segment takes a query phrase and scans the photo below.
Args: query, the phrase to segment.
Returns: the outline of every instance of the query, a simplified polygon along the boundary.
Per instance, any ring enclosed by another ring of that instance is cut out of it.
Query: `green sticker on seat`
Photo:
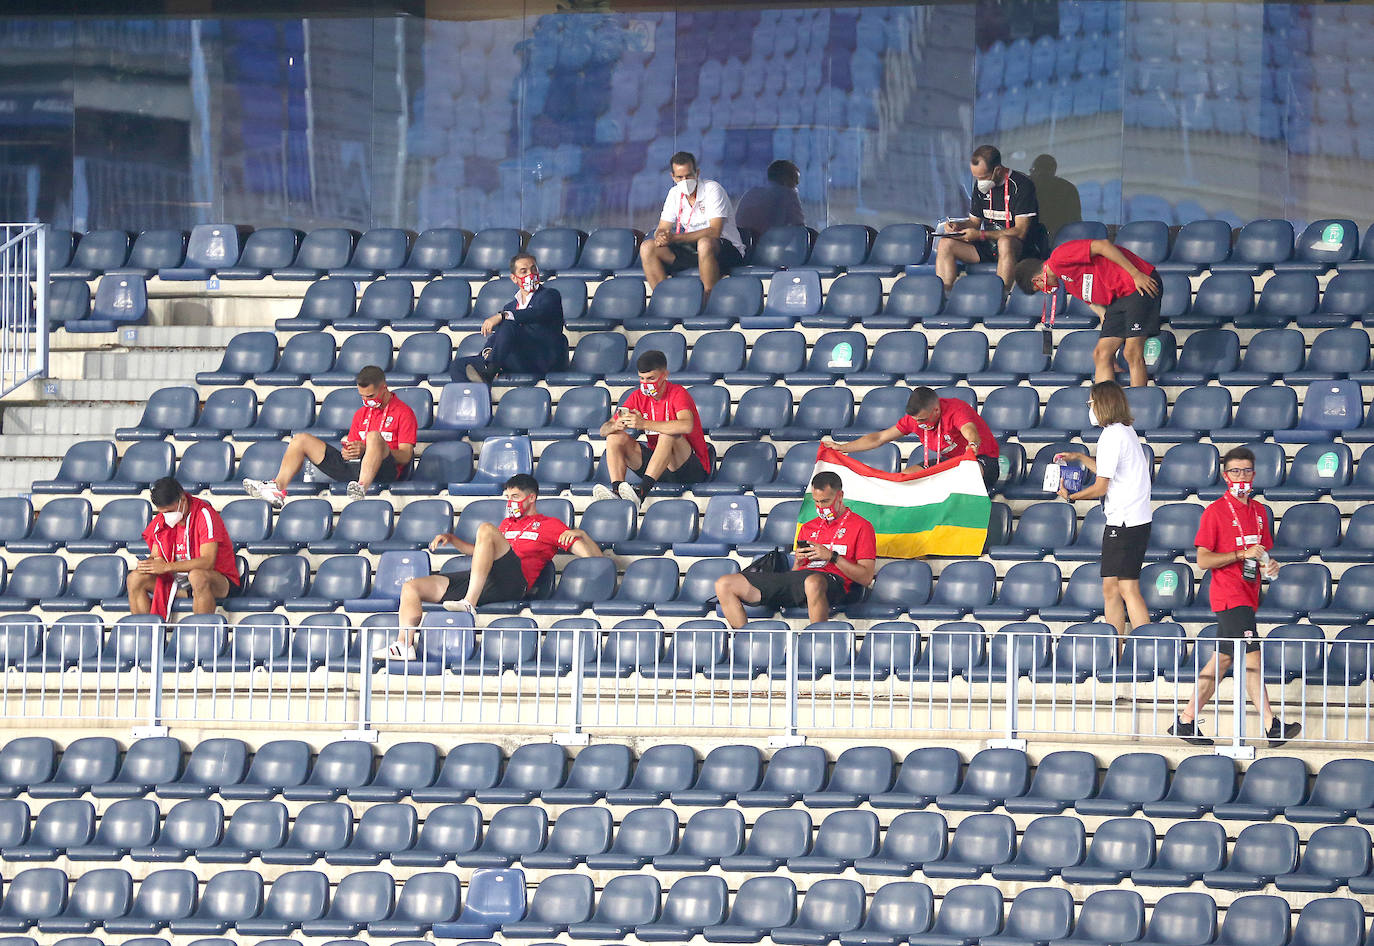
[[[853,368],[853,349],[851,344],[847,342],[841,342],[833,347],[828,367],[835,368]]]
[[[1344,228],[1342,224],[1338,223],[1331,223],[1324,228],[1321,238],[1322,242],[1339,244],[1343,243],[1344,237]]]
[[[1178,585],[1178,577],[1176,572],[1172,570],[1164,570],[1157,575],[1155,583],[1157,593],[1162,596],[1175,596]]]
[[[1331,478],[1335,477],[1339,464],[1338,455],[1334,452],[1326,452],[1319,456],[1316,466],[1317,470],[1317,474],[1319,478]]]
[[[999,477],[1004,478],[1009,474],[1010,464],[1009,460],[1007,456],[1001,455],[998,459]]]
[[[1162,352],[1162,345],[1160,341],[1157,337],[1151,337],[1145,342],[1144,349],[1144,359],[1147,367],[1152,367],[1156,365]]]

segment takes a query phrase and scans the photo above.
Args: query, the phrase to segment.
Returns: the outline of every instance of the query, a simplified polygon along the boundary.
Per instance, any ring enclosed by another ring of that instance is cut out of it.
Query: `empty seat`
[[[471,805],[450,803],[436,806],[428,812],[413,845],[403,850],[392,849],[387,852],[392,864],[399,866],[440,867],[452,861],[457,855],[471,852],[477,847],[481,833],[482,820],[479,810]]]
[[[658,804],[666,798],[685,790],[691,785],[696,773],[696,757],[691,747],[680,744],[660,744],[648,748],[641,755],[635,767],[634,774],[628,786],[624,789],[607,792],[606,801],[613,805],[636,804]]]
[[[1075,803],[1075,810],[1081,814],[1116,815],[1127,815],[1139,810],[1144,804],[1157,801],[1165,795],[1168,777],[1168,765],[1163,757],[1155,753],[1124,753],[1112,759],[1097,795]]]
[[[137,892],[127,913],[121,917],[104,919],[103,927],[109,933],[152,935],[161,931],[174,921],[182,920],[190,916],[196,905],[199,884],[194,872],[184,869],[166,869],[150,873],[140,881]]]
[[[301,926],[301,932],[308,936],[350,936],[358,933],[371,923],[381,921],[391,914],[395,899],[395,883],[390,873],[379,871],[358,871],[344,875],[337,884],[330,899],[328,910],[319,918],[305,921]]]
[[[671,792],[673,803],[681,805],[721,805],[733,799],[740,793],[755,789],[761,781],[763,768],[762,758],[757,747],[745,745],[728,745],[715,748],[706,757],[693,785],[689,788]]]
[[[1113,818],[1099,824],[1093,834],[1086,856],[1080,865],[1063,868],[1062,874],[1065,883],[1116,884],[1135,871],[1150,867],[1155,859],[1155,828],[1149,820],[1129,818]]]
[[[603,853],[610,847],[612,832],[612,822],[609,808],[585,806],[566,809],[559,815],[546,844],[540,851],[525,855],[521,860],[523,867],[540,869],[572,869],[584,861],[589,855]]]
[[[636,808],[626,813],[615,833],[610,849],[586,857],[585,862],[592,870],[636,870],[645,866],[659,856],[668,854],[678,845],[678,817],[672,810],[657,808]]]
[[[743,848],[745,827],[741,812],[725,809],[708,809],[693,814],[686,824],[676,849],[671,853],[653,857],[653,866],[659,870],[686,871],[705,871],[725,857],[739,854]]]
[[[1012,858],[1016,843],[1015,825],[1008,816],[997,814],[984,814],[969,816],[957,826],[945,855],[937,860],[928,862],[921,868],[927,876],[966,879],[976,879],[997,865],[1008,863]]]
[[[942,900],[933,925],[928,932],[908,936],[910,946],[942,946],[947,943],[977,941],[996,933],[1002,926],[1002,895],[999,889],[990,885],[968,884],[950,889]]]
[[[231,266],[217,268],[217,275],[224,279],[260,279],[272,272],[290,266],[295,258],[304,234],[297,230],[281,227],[268,227],[254,230],[244,242],[242,251],[237,261]]]
[[[83,737],[68,744],[62,754],[56,771],[50,780],[29,786],[28,795],[37,798],[79,798],[91,791],[95,785],[102,785],[114,778],[119,764],[120,746],[111,737]]]
[[[1150,866],[1132,870],[1129,877],[1136,886],[1184,887],[1202,878],[1205,873],[1222,869],[1226,853],[1226,831],[1216,822],[1197,820],[1177,822],[1169,828],[1160,844],[1157,856]]]
[[[64,909],[54,916],[38,918],[37,927],[45,933],[90,933],[108,920],[124,916],[128,911],[133,898],[132,879],[124,869],[104,868],[86,872],[77,877],[73,884]]]
[[[263,936],[286,936],[306,923],[321,918],[326,910],[329,886],[326,876],[321,872],[310,870],[299,870],[281,874],[272,883],[260,913],[255,918],[239,920],[235,927],[240,934]]]
[[[358,232],[346,228],[332,227],[312,230],[303,239],[292,265],[276,269],[273,273],[274,278],[290,280],[317,280],[328,271],[342,268],[347,265],[358,241]]]
[[[404,263],[398,267],[390,267],[391,275],[411,279],[425,279],[454,268],[461,262],[466,249],[468,235],[456,228],[431,228],[423,231],[416,237]]]
[[[954,792],[938,795],[935,803],[944,810],[989,811],[1009,798],[1024,794],[1029,782],[1029,769],[1025,753],[1019,750],[1002,748],[980,750],[970,761],[959,788]]]
[[[509,869],[495,870],[474,870],[468,884],[461,911],[455,921],[434,924],[432,931],[436,938],[444,937],[461,939],[491,936],[494,931],[508,923],[516,922],[524,915],[526,903],[523,872]]]
[[[1296,830],[1289,824],[1253,824],[1243,828],[1233,845],[1228,862],[1223,869],[1204,873],[1203,880],[1208,887],[1236,890],[1254,890],[1273,882],[1277,875],[1294,872],[1298,862],[1298,839]]]
[[[881,847],[875,855],[858,858],[853,865],[860,874],[871,874],[907,876],[927,863],[941,861],[947,854],[947,824],[943,815],[935,812],[903,812],[894,818],[885,832]]]
[[[855,880],[832,878],[819,881],[807,890],[794,922],[771,931],[771,939],[777,943],[804,946],[821,946],[837,938],[840,934],[857,929],[862,920],[866,898],[863,886]]]
[[[465,867],[509,867],[517,860],[542,848],[547,841],[548,819],[544,809],[517,805],[500,809],[494,814],[478,846],[470,852],[459,853],[455,858],[457,865]]]
[[[1047,942],[1068,937],[1073,921],[1074,903],[1067,890],[1048,888],[1034,888],[1021,891],[1016,897],[1007,913],[1005,929],[1000,934],[982,937],[979,942],[988,946],[1012,946],[1030,942]]]
[[[437,871],[414,873],[405,880],[390,916],[369,922],[366,927],[371,936],[421,936],[434,925],[454,920],[458,914],[460,898],[458,878],[454,875]]]
[[[1179,763],[1165,796],[1160,801],[1148,802],[1142,807],[1146,817],[1198,818],[1218,804],[1229,802],[1235,796],[1237,777],[1234,761],[1223,756],[1198,756],[1187,757]]]
[[[705,875],[689,875],[676,881],[668,891],[659,918],[653,922],[638,924],[634,930],[636,938],[645,942],[673,942],[686,940],[701,934],[704,928],[719,926],[725,918],[729,898],[725,881],[722,877]]]
[[[193,912],[187,918],[171,921],[170,931],[180,935],[203,935],[222,934],[235,927],[239,921],[254,917],[261,911],[263,903],[263,879],[256,870],[220,870],[209,876]]]
[[[1076,750],[1061,750],[1047,754],[1036,766],[1034,776],[1027,791],[1023,794],[1006,799],[1004,806],[1010,813],[1056,813],[1095,793],[1097,778],[1097,762],[1090,753]]]
[[[1152,946],[1167,946],[1171,944],[1198,943],[1210,943],[1215,938],[1217,927],[1216,904],[1210,896],[1200,893],[1176,892],[1164,895],[1155,905],[1140,943]]]
[[[1349,819],[1356,810],[1374,806],[1374,763],[1364,759],[1338,759],[1324,764],[1312,785],[1310,797],[1305,803],[1286,807],[1283,815],[1290,822],[1310,823],[1317,822],[1337,823]]]
[[[708,942],[741,943],[759,942],[774,930],[792,923],[796,913],[796,888],[791,880],[780,877],[755,876],[747,879],[741,884],[731,903],[730,913],[723,923],[706,926],[702,934]]]
[[[132,847],[131,855],[135,861],[184,861],[199,850],[214,847],[222,838],[224,823],[223,810],[219,803],[201,798],[178,802],[165,816],[155,841]]]
[[[1328,825],[1319,828],[1309,837],[1303,849],[1300,863],[1293,872],[1276,875],[1274,883],[1281,890],[1334,893],[1339,887],[1349,884],[1353,893],[1362,893],[1374,887],[1368,876],[1371,864],[1369,833],[1364,827],[1350,825]]]

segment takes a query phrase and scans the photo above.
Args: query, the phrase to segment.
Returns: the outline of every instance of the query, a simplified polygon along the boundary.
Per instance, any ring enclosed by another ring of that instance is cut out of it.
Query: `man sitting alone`
[[[801,525],[797,540],[794,570],[777,574],[728,574],[716,579],[715,589],[722,614],[731,627],[738,629],[746,623],[745,605],[764,605],[770,607],[807,607],[810,623],[828,620],[834,607],[843,603],[854,584],[866,586],[873,580],[876,556],[876,536],[872,524],[844,505],[841,479],[835,472],[823,471],[812,477],[811,492],[818,516]]]
[[[603,552],[584,530],[571,528],[558,519],[535,512],[539,484],[530,474],[515,474],[502,486],[507,515],[497,526],[485,521],[479,526],[473,543],[469,543],[448,532],[435,537],[430,546],[432,552],[447,544],[472,557],[469,571],[450,574],[438,573],[410,579],[402,587],[398,616],[398,639],[374,652],[374,656],[407,661],[415,659],[415,636],[421,622],[424,603],[443,603],[452,609],[474,613],[480,604],[526,599],[544,568],[558,551],[570,552],[579,557],[599,557]]]

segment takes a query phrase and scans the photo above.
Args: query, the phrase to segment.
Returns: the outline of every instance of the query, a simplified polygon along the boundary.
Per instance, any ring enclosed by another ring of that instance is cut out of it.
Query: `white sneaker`
[[[636,488],[627,482],[622,482],[618,488],[620,498],[630,501],[638,508],[642,506],[643,500]]]
[[[606,484],[596,483],[593,487],[591,495],[594,500],[614,499],[616,495]]]
[[[416,659],[415,646],[396,641],[392,641],[389,645],[374,652],[373,656],[389,660],[412,661]]]
[[[244,490],[248,495],[263,499],[273,507],[279,509],[284,506],[287,498],[283,490],[272,480],[262,481],[246,478],[242,482]]]
[[[350,481],[347,485],[346,490],[349,501],[355,501],[363,499],[366,495],[366,491],[358,481]]]

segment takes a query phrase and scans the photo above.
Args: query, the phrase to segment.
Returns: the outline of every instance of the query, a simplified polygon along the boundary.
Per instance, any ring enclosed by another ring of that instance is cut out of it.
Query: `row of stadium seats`
[[[949,622],[935,626],[923,641],[915,624],[880,620],[857,638],[849,621],[820,622],[799,633],[796,666],[787,664],[788,622],[755,619],[731,637],[718,619],[687,619],[667,635],[658,619],[630,618],[613,625],[599,645],[600,619],[561,618],[542,634],[531,617],[496,618],[477,635],[470,620],[434,611],[422,618],[422,645],[415,660],[386,662],[387,672],[409,677],[451,674],[476,678],[498,678],[508,670],[525,677],[565,676],[572,672],[579,651],[574,632],[585,631],[580,649],[585,677],[654,680],[772,680],[832,678],[836,682],[1001,682],[1014,659],[1016,675],[1037,683],[1081,684],[1092,678],[1104,683],[1192,682],[1217,648],[1216,625],[1206,625],[1192,641],[1180,625],[1168,622],[1143,625],[1133,631],[1117,659],[1112,628],[1102,623],[1070,624],[1056,641],[1046,625],[1036,622],[1003,623],[997,632],[973,622]],[[116,673],[162,665],[165,672],[247,673],[258,669],[289,673],[363,670],[362,656],[394,633],[398,617],[395,612],[371,614],[354,635],[347,614],[308,614],[293,630],[281,613],[247,613],[231,628],[219,614],[183,617],[163,646],[155,642],[166,631],[158,618],[129,615],[108,626],[95,614],[59,617],[45,633],[43,622],[33,614],[0,615],[6,666],[23,671]],[[1371,677],[1368,625],[1344,627],[1328,644],[1322,627],[1294,623],[1275,626],[1262,641],[1265,680],[1283,685],[1301,679],[1305,685],[1357,686]]]
[[[288,503],[276,516],[263,499],[239,499],[226,504],[221,514],[238,548],[255,556],[297,552],[324,555],[416,550],[427,547],[434,535],[450,531],[471,542],[481,522],[498,522],[505,515],[501,499],[470,501],[456,519],[447,501],[411,502],[398,517],[391,503],[374,499],[350,503],[336,514],[328,500],[307,498]],[[683,559],[733,553],[753,555],[790,542],[800,510],[801,499],[777,501],[762,520],[756,496],[712,496],[703,512],[693,500],[663,499],[649,505],[642,515],[624,498],[595,500],[575,519],[572,503],[563,497],[539,500],[539,511],[581,528],[606,551],[622,555],[674,555]],[[13,558],[40,553],[64,553],[78,561],[82,555],[142,550],[142,534],[152,516],[149,501],[138,497],[109,500],[96,517],[85,498],[61,498],[48,501],[34,520],[28,500],[22,497],[0,498],[0,545]],[[1027,505],[1015,520],[1005,503],[993,504],[985,553],[993,562],[1053,559],[1062,562],[1095,560],[1099,553],[1104,520],[1100,506],[1090,507],[1080,522],[1072,505],[1051,501]],[[1339,506],[1309,501],[1293,505],[1280,517],[1271,556],[1280,562],[1302,562],[1319,555],[1324,563],[1359,564],[1374,551],[1374,513],[1368,505],[1358,506],[1343,527]],[[1191,556],[1190,538],[1197,526],[1201,506],[1185,503],[1158,505],[1147,562]]]
[[[649,875],[617,874],[598,895],[590,876],[558,873],[541,880],[526,905],[525,876],[518,870],[478,870],[467,883],[461,913],[458,877],[444,872],[424,872],[405,880],[398,897],[395,878],[384,871],[359,871],[345,876],[332,892],[325,874],[310,870],[285,871],[268,885],[256,870],[217,872],[200,892],[194,872],[175,868],[154,872],[135,885],[128,872],[114,867],[90,871],[71,881],[60,869],[36,868],[18,874],[0,910],[0,930],[73,933],[216,934],[337,937],[367,933],[370,941],[383,937],[432,935],[458,939],[499,934],[503,940],[535,940],[565,934],[575,940],[635,937],[642,941],[684,942],[699,935],[709,942],[820,945],[836,940],[844,946],[944,946],[949,943],[1110,942],[1119,944],[1201,942],[1230,946],[1312,946],[1364,942],[1365,922],[1358,900],[1325,897],[1304,906],[1294,926],[1287,901],[1272,895],[1237,898],[1221,912],[1209,894],[1176,891],[1159,899],[1146,923],[1144,901],[1136,891],[1096,891],[1076,911],[1072,895],[1062,888],[1024,888],[1005,908],[1002,890],[992,885],[966,884],[949,888],[936,904],[929,885],[912,881],[888,883],[869,896],[860,882],[838,878],[820,880],[801,893],[789,878],[750,877],[731,896],[723,877],[691,874],[674,880],[665,897],[659,879]],[[104,944],[92,937],[57,940],[63,946]],[[195,946],[229,946],[235,939],[198,939]],[[151,946],[167,941],[147,935],[127,943]],[[260,941],[259,946],[283,946],[297,941],[287,938]],[[362,941],[336,938],[335,945]]]
[[[362,234],[346,228],[323,228],[306,234],[286,227],[250,231],[227,223],[199,224],[190,232],[149,229],[133,240],[125,230],[99,230],[80,236],[64,230],[49,232],[47,259],[53,278],[90,280],[103,274],[200,280],[211,276],[313,281],[328,276],[371,281],[384,275],[425,280],[440,275],[482,280],[505,273],[511,255],[523,249],[535,255],[544,274],[599,279],[625,270],[636,274],[639,232],[628,228],[602,228],[589,235],[573,228],[549,227],[530,235],[512,228],[489,228],[474,235],[458,228],[433,228],[418,235],[397,228],[377,228]],[[1374,265],[1359,248],[1371,246],[1370,230],[1363,241],[1353,220],[1336,218],[1314,221],[1297,234],[1291,222],[1266,217],[1246,223],[1235,236],[1225,220],[1196,220],[1183,225],[1173,237],[1163,220],[1135,220],[1120,226],[1113,240],[1167,272],[1237,271],[1257,274],[1267,271],[1321,273],[1333,267],[1369,268]],[[738,274],[771,275],[778,269],[809,268],[832,277],[844,271],[894,276],[903,267],[927,262],[931,229],[923,224],[891,224],[879,232],[865,225],[839,224],[818,231],[798,225],[776,227],[758,236]],[[1070,239],[1107,237],[1107,226],[1094,220],[1069,223],[1056,237],[1057,244]]]
[[[1360,825],[1329,825],[1316,829],[1303,845],[1293,824],[1251,824],[1228,847],[1225,828],[1215,821],[1185,820],[1170,827],[1156,846],[1156,825],[1136,817],[1101,822],[1088,837],[1083,820],[1071,815],[1044,815],[1028,822],[1019,838],[1015,820],[1000,812],[965,815],[951,831],[944,815],[933,811],[903,812],[882,829],[874,811],[843,809],[814,822],[808,811],[772,805],[749,827],[740,809],[710,806],[692,814],[683,825],[672,807],[640,808],[624,813],[618,828],[608,806],[563,807],[552,824],[544,806],[517,805],[495,810],[485,827],[479,807],[452,803],[428,810],[421,826],[415,805],[387,802],[367,807],[355,825],[351,805],[333,800],[308,803],[291,816],[283,801],[250,801],[236,807],[228,819],[217,800],[189,800],[176,803],[164,818],[156,801],[130,798],[112,803],[99,817],[88,799],[48,801],[30,824],[29,805],[19,800],[0,801],[0,851],[8,862],[117,861],[228,864],[375,866],[387,861],[396,866],[519,867],[527,870],[706,871],[718,867],[722,872],[867,875],[998,881],[1113,885],[1129,878],[1134,886],[1186,887],[1196,882],[1217,890],[1257,891],[1271,885],[1284,892],[1333,893],[1346,886],[1354,895],[1374,892],[1369,831]],[[1162,801],[1145,806],[1196,812],[1204,805]],[[1235,780],[1230,766],[1208,781]]]
[[[720,745],[701,757],[689,744],[667,743],[647,747],[637,756],[626,744],[598,743],[573,753],[555,743],[526,743],[505,754],[494,742],[464,742],[445,752],[429,741],[400,742],[380,753],[369,743],[347,739],[326,744],[316,755],[305,741],[278,738],[253,749],[234,737],[204,738],[190,749],[172,736],[143,737],[126,748],[109,736],[82,737],[62,747],[45,735],[12,738],[0,750],[0,797],[45,800],[40,819],[56,799],[111,798],[208,799],[212,794],[231,801],[394,802],[501,805],[662,805],[719,809],[732,801],[742,808],[831,808],[923,809],[932,805],[946,812],[989,812],[1000,808],[1012,814],[1059,814],[1071,809],[1081,815],[1196,820],[1208,813],[1221,820],[1337,824],[1356,818],[1362,824],[1374,823],[1374,760],[1349,758],[1325,762],[1310,783],[1305,761],[1295,756],[1264,756],[1238,776],[1235,761],[1222,755],[1189,755],[1174,767],[1158,752],[1130,752],[1113,756],[1101,776],[1093,754],[1080,750],[1053,751],[1033,765],[1022,749],[982,748],[965,763],[954,748],[924,745],[899,760],[886,745],[859,745],[842,750],[832,759],[816,744],[778,748],[767,759],[755,745]],[[450,812],[449,832],[466,823],[470,845],[482,843],[481,816],[475,810]],[[510,809],[503,819],[548,819],[543,808]],[[526,835],[527,854],[547,843],[543,827]],[[613,852],[638,844],[623,822]],[[214,833],[192,819],[178,829]],[[286,835],[286,810],[280,810],[276,832]]]
[[[84,441],[71,448],[55,480],[36,481],[31,488],[34,494],[138,495],[157,478],[173,474],[188,490],[232,497],[242,492],[242,479],[267,480],[276,476],[287,444],[278,440],[250,443],[236,462],[232,443],[206,440],[190,444],[177,462],[170,443],[146,440],[127,447],[124,460],[116,467],[115,445],[108,441]],[[455,441],[434,444],[425,449],[410,479],[388,485],[391,496],[494,496],[511,474],[531,472],[546,490],[589,496],[597,483],[609,483],[604,457],[596,461],[591,444],[577,439],[547,444],[535,462],[532,438],[521,436],[486,439],[474,469],[471,446]],[[1256,454],[1270,501],[1316,501],[1328,495],[1338,503],[1367,501],[1373,491],[1374,464],[1354,462],[1349,445],[1321,440],[1303,445],[1289,465],[1279,444],[1248,444]],[[804,492],[815,463],[817,442],[805,439],[789,448],[779,465],[776,446],[766,441],[735,442],[725,451],[712,478],[690,488],[694,498],[721,496],[791,499]],[[1059,451],[1088,449],[1070,438],[1078,431],[1026,431],[1028,442],[1051,441],[1029,460],[1021,443],[1002,443],[1003,474],[991,492],[1015,500],[1044,500],[1043,474]],[[1216,478],[1217,446],[1183,443],[1168,448],[1155,475],[1154,499],[1216,498],[1223,492]],[[28,538],[34,521],[30,508],[15,504],[16,497],[1,503],[4,541]],[[92,523],[80,506],[69,504],[54,508],[54,522],[70,540],[84,539],[78,532]],[[893,473],[904,465],[899,450],[890,444],[856,456],[861,461]],[[344,484],[298,478],[288,486],[288,496],[312,496],[329,489],[342,496]],[[1224,443],[1247,443],[1249,438],[1273,432],[1269,428],[1214,431]],[[736,436],[750,430],[760,437],[768,426],[717,428]],[[658,491],[664,497],[684,495],[680,484]],[[429,507],[453,512],[447,505]],[[747,535],[734,541],[753,542]]]

